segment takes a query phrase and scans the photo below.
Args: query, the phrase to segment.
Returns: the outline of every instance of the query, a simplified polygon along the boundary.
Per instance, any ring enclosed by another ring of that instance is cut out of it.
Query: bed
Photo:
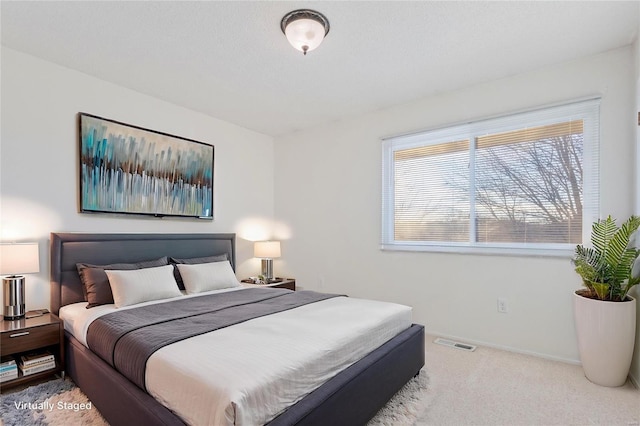
[[[357,361],[328,379],[321,385],[269,421],[269,425],[364,425],[405,383],[418,374],[424,363],[424,327],[412,323],[389,340],[374,348]],[[123,262],[137,262],[158,257],[193,258],[225,254],[231,265],[236,265],[235,234],[107,234],[51,233],[51,311],[57,315],[62,307],[68,307],[86,300],[75,264],[82,263],[101,265]],[[92,401],[110,424],[183,425],[185,421],[94,353],[68,330],[65,337],[66,372]]]

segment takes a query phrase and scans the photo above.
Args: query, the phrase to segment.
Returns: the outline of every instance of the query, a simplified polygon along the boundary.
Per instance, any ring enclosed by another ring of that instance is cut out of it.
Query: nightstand
[[[46,377],[55,373],[60,373],[64,378],[64,331],[63,322],[54,314],[48,313],[38,317],[9,321],[4,319],[1,323],[1,330],[0,353],[2,357],[10,355],[17,359],[15,363],[19,363],[18,359],[21,353],[50,351],[56,358],[56,368],[25,376],[19,370],[17,378],[0,384],[2,390]]]
[[[253,283],[250,279],[245,279],[241,281],[242,285],[248,287],[266,287],[279,288],[283,288],[295,291],[296,289],[296,283],[295,279],[291,278],[275,278],[276,281],[268,284],[257,284]]]

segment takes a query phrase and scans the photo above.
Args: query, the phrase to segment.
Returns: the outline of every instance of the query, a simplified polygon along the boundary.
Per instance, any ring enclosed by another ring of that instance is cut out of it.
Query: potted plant
[[[640,237],[637,231],[640,226],[640,217],[632,216],[618,228],[614,219],[609,218],[593,223],[591,237],[591,247],[577,246],[573,261],[576,271],[582,278],[585,289],[577,290],[574,294],[574,315],[581,361],[586,377],[596,384],[613,387],[623,385],[627,378],[633,354],[636,322],[636,300],[628,294],[630,289],[640,283]]]

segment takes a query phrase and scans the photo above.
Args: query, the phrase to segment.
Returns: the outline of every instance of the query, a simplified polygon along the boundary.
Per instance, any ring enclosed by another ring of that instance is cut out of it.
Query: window
[[[394,250],[420,250],[523,254],[564,255],[572,253],[575,246],[589,236],[591,223],[598,218],[598,187],[599,99],[579,102],[387,139],[383,143],[383,219],[382,248]]]

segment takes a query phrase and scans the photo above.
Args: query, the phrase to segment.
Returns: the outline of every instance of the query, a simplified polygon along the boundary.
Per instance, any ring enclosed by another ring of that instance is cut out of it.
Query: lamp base
[[[262,274],[265,279],[266,282],[271,282],[272,279],[273,281],[273,259],[262,259],[261,266],[262,264]]]
[[[5,320],[13,320],[21,318],[25,316],[25,280],[24,276],[11,276],[3,278],[4,308],[3,315]]]

